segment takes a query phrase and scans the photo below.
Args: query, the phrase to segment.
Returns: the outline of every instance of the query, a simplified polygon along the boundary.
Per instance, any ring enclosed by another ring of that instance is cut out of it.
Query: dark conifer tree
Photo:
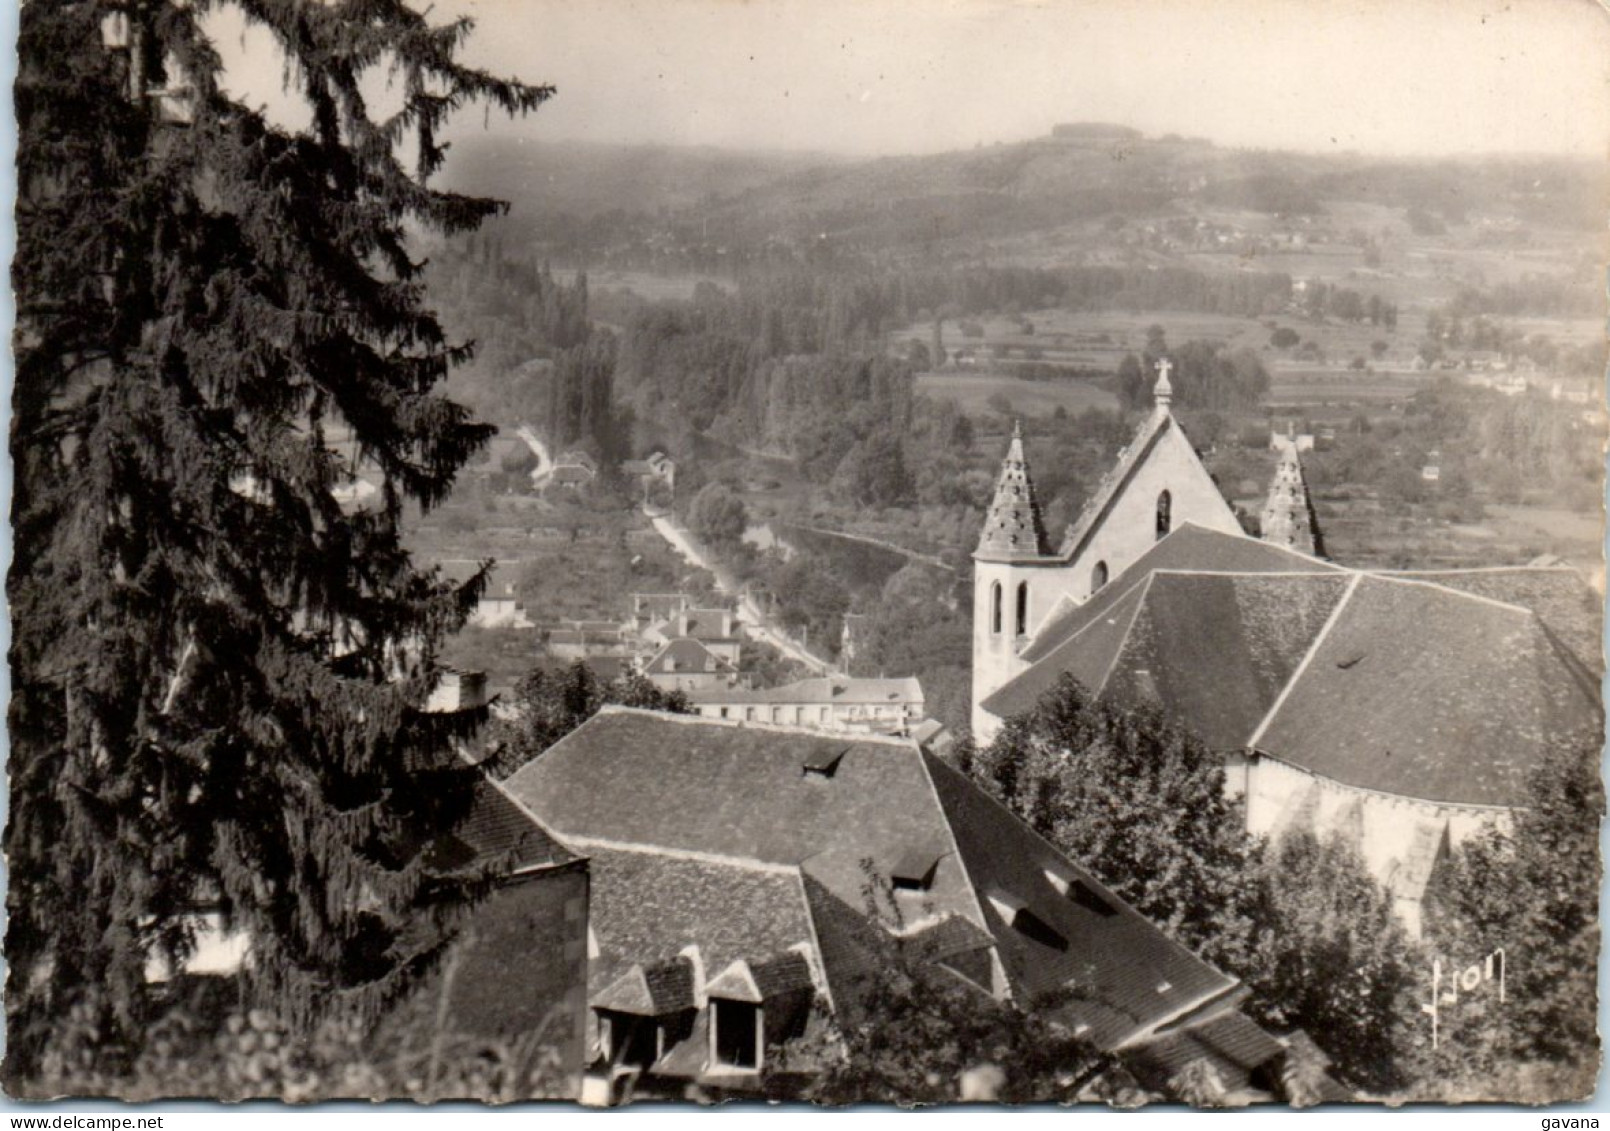
[[[427,187],[444,154],[437,134],[454,110],[478,100],[521,114],[540,106],[552,89],[499,80],[454,61],[470,23],[435,26],[396,0],[33,0],[21,8],[19,32],[16,375],[12,431],[15,555],[7,589],[13,612],[7,994],[12,1080],[37,1071],[55,1021],[74,1009],[109,1056],[140,1025],[150,956],[181,958],[192,943],[184,912],[204,902],[252,940],[244,992],[296,1022],[343,1009],[370,1017],[440,950],[459,902],[427,872],[420,846],[449,825],[463,792],[444,758],[447,724],[420,709],[435,676],[434,641],[461,621],[481,582],[454,588],[414,568],[398,534],[406,505],[433,506],[489,432],[434,389],[469,347],[447,341],[423,299],[406,232],[466,233],[501,205]],[[306,130],[290,132],[228,95],[205,21],[227,7],[269,33],[287,56],[286,86],[312,113]],[[333,492],[361,466],[380,487],[374,508],[344,509]],[[401,108],[382,118],[365,101],[365,76],[390,73]]]

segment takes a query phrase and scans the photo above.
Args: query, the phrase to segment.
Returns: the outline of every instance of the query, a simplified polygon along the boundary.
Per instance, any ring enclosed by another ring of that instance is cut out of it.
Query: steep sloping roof
[[[1526,778],[1547,750],[1569,732],[1598,725],[1597,689],[1530,611],[1465,596],[1438,586],[1363,575],[1343,608],[1252,743],[1262,751],[1334,781],[1376,791],[1452,803],[1511,805],[1524,800]]]
[[[731,665],[711,651],[701,641],[685,637],[677,637],[669,642],[646,663],[645,671],[656,674],[729,672],[733,670]]]
[[[1578,571],[1569,567],[1520,566],[1458,570],[1389,572],[1382,575],[1433,582],[1443,586],[1531,609],[1549,626],[1582,662],[1595,671],[1603,671],[1603,602]]]
[[[1165,706],[1186,721],[1204,742],[1216,749],[1242,748],[1289,679],[1346,588],[1345,578],[1318,574],[1299,576],[1160,574],[1155,576],[1102,690],[1115,701]]]
[[[1342,784],[1436,802],[1496,805],[1521,804],[1526,775],[1546,748],[1565,734],[1597,726],[1601,717],[1595,676],[1538,613],[1495,598],[1500,593],[1537,600],[1584,639],[1581,586],[1556,569],[1486,570],[1407,575],[1348,570],[1234,535],[1183,530],[1166,538],[1102,593],[1049,626],[1026,653],[1031,666],[984,701],[983,708],[1001,719],[1030,709],[1065,673],[1112,702],[1158,706],[1218,750],[1250,747]]]
[[[1241,747],[1273,703],[1347,586],[1343,571],[1300,573],[1210,573],[1159,571],[1144,577],[1061,645],[984,701],[985,709],[1002,718],[1030,709],[1067,672],[1092,694],[1106,694],[1115,701],[1164,707],[1192,727],[1208,745],[1222,749]]]
[[[437,870],[449,872],[490,863],[500,864],[512,872],[571,863],[583,859],[552,835],[531,812],[526,811],[503,792],[499,785],[489,780],[477,785],[470,812],[455,831],[434,843],[428,851],[429,864]]]
[[[595,966],[608,974],[632,963],[669,961],[690,944],[697,944],[709,975],[738,959],[762,957],[811,940],[810,925],[802,904],[800,881],[792,872],[607,847],[593,841],[587,844],[593,888],[602,897],[593,899],[590,921],[601,950]]]
[[[1101,615],[1139,580],[1158,570],[1187,570],[1200,573],[1346,573],[1341,567],[1249,537],[1220,533],[1184,521],[1082,605],[1071,607],[1040,629],[1021,655],[1030,664],[1049,654]]]
[[[984,914],[1011,982],[1027,1001],[1062,987],[1073,990],[1073,1000],[1059,1010],[1075,1025],[1090,1025],[1089,1038],[1107,1048],[1234,987],[1236,983],[1175,943],[1076,864],[1069,861],[1002,806],[941,760],[924,754],[938,796],[973,884],[984,894]],[[1060,891],[1045,874],[1048,868],[1066,872],[1106,906],[1107,914]],[[1004,921],[995,904],[1017,907],[1017,923]],[[1024,911],[1051,930],[1048,934],[1020,921]]]
[[[594,909],[600,945],[621,962],[664,960],[689,941],[697,941],[712,974],[738,958],[753,962],[807,940],[815,944],[835,999],[850,998],[897,928],[955,955],[993,945],[1000,955],[1015,995],[1028,999],[1069,986],[1075,992],[1066,1014],[1095,1040],[1113,1047],[1229,989],[1235,984],[1168,938],[949,766],[908,742],[835,738],[608,707],[509,780],[507,789],[593,858]],[[933,855],[932,879],[925,888],[866,900],[867,870],[884,877],[915,849]],[[803,765],[826,752],[840,755],[832,777],[804,772]],[[1079,899],[1058,888],[1046,874],[1047,868],[1078,882]],[[1016,908],[1009,921],[995,905]]]
[[[1001,466],[976,552],[978,556],[992,560],[1015,560],[1048,556],[1051,550],[1024,450],[1020,427],[1015,424],[1008,452]]]

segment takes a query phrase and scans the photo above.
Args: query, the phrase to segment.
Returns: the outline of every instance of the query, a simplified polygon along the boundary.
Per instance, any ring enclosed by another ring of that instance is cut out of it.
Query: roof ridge
[[[1430,581],[1393,575],[1389,573],[1359,570],[1360,575],[1384,582],[1421,587],[1435,590],[1458,597],[1478,601],[1508,611],[1535,617],[1536,611],[1525,606]]]
[[[1227,984],[1201,996],[1191,1008],[1196,1008],[1227,991],[1244,985],[1243,980],[1224,971],[1168,932],[1117,892],[1082,861],[1076,860],[1013,811],[989,790],[947,763],[933,755],[926,755],[943,764],[947,771],[962,778],[964,783],[1052,854],[1057,859],[1070,864],[1098,885],[1111,899],[1197,963],[1214,973]],[[1134,1031],[1112,1047],[1119,1048],[1133,1040],[1146,1028],[1156,1028],[1140,1023]],[[941,813],[947,816],[945,823],[949,826],[948,815],[940,801]],[[962,857],[958,843],[958,858]]]
[[[632,854],[658,856],[761,873],[780,875],[798,873],[798,864],[763,861],[757,858],[734,856],[642,842],[619,841],[615,839],[572,834],[567,840],[573,844]]]
[[[1547,565],[1520,564],[1520,565],[1474,566],[1449,567],[1440,569],[1427,568],[1413,569],[1386,569],[1368,571],[1380,574],[1397,576],[1401,575],[1434,574],[1440,575],[1455,574],[1534,572],[1560,573],[1581,576],[1576,568],[1567,564]]]
[[[834,1016],[838,1015],[829,977],[826,960],[811,898],[805,883],[806,877],[801,865],[795,865],[793,871],[804,911],[809,941],[815,959],[807,958],[813,968],[813,975],[818,978],[829,1009]]]
[[[998,946],[989,928],[977,887],[973,880],[951,819],[934,781],[929,759],[937,757],[919,746],[917,751],[919,768],[931,795],[942,825],[962,872],[962,878],[976,916],[973,922],[989,935],[994,945]]]
[[[1144,583],[1145,588],[1135,601],[1135,607],[1123,632],[1113,651],[1112,658],[1098,685],[1089,691],[1092,698],[1099,696],[1115,670],[1119,660],[1123,654],[1129,638],[1137,622],[1141,611],[1145,606],[1149,590],[1158,571],[1149,571]]]
[[[1365,575],[1359,571],[1353,571],[1346,590],[1333,608],[1311,642],[1302,659],[1294,670],[1246,743],[1249,749],[1255,747],[1289,696],[1298,681],[1307,670],[1313,658],[1355,593]]]
[[[824,731],[801,725],[742,720],[722,719],[665,710],[608,703],[602,705],[593,717],[561,739],[561,743],[577,733],[601,715],[637,715],[685,725],[697,725],[729,729],[772,732],[827,741],[842,741],[847,744],[889,745],[913,749],[917,745],[914,740],[895,736]],[[557,742],[545,755],[561,744]]]

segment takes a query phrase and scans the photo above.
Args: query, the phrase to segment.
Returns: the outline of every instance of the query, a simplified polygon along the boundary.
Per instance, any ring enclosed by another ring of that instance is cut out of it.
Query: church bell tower
[[[982,734],[979,703],[1024,668],[1016,654],[1050,606],[1052,595],[1046,585],[1045,567],[1057,564],[1047,537],[1023,447],[1020,428],[1015,424],[1010,446],[1000,470],[981,538],[974,555],[973,657],[972,686],[974,735]],[[1036,574],[1043,583],[1036,585]]]

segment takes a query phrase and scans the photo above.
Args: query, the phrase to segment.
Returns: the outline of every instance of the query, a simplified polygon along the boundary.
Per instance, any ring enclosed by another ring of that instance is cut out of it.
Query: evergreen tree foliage
[[[433,389],[470,348],[449,341],[426,307],[406,236],[411,226],[448,234],[470,230],[500,206],[427,187],[445,154],[437,135],[455,110],[478,100],[518,114],[538,108],[552,90],[500,80],[454,61],[471,24],[434,25],[398,1],[41,0],[22,6],[19,31],[16,375],[12,432],[15,556],[7,588],[13,616],[7,965],[11,1079],[37,1071],[55,1020],[72,1007],[93,1018],[99,1055],[110,1057],[141,1024],[148,956],[181,959],[194,942],[183,912],[206,903],[252,940],[245,992],[299,1026],[339,1011],[370,1017],[442,948],[456,904],[423,867],[419,845],[453,821],[466,790],[440,754],[463,719],[424,714],[436,639],[461,622],[481,583],[455,588],[415,569],[398,535],[406,504],[435,505],[488,431]],[[311,111],[311,125],[293,134],[230,96],[205,21],[226,8],[266,31],[286,54],[286,88]],[[345,511],[331,492],[361,469],[381,486],[376,507]],[[390,72],[401,106],[381,118],[364,101],[365,78]]]

